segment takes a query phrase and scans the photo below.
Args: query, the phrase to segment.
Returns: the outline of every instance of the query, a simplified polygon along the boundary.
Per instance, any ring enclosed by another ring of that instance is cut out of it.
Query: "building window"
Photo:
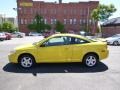
[[[73,24],[77,24],[77,20],[75,19],[73,19]]]
[[[21,19],[20,22],[22,24],[24,24],[23,19]]]
[[[64,24],[67,24],[67,19],[64,19]]]
[[[32,20],[35,22],[36,22],[36,19]]]
[[[85,7],[83,10],[83,15],[87,15],[87,11],[88,11]]]
[[[33,9],[31,7],[30,11],[32,15],[33,13]]]
[[[40,14],[41,14],[40,11],[40,9],[38,9],[37,13]]]
[[[73,14],[73,10],[71,8],[71,14]]]
[[[67,10],[64,10],[64,14],[68,13],[67,12]]]
[[[43,9],[41,9],[39,10],[40,14],[43,14]]]
[[[51,19],[51,24],[54,24],[54,19]]]
[[[85,10],[84,8],[82,13],[83,13],[84,16],[85,14]]]
[[[24,14],[28,13],[26,12],[27,10],[25,7],[24,10]]]
[[[51,8],[51,14],[55,13],[54,12],[53,8],[52,10]]]
[[[44,23],[45,22],[44,19],[40,19],[40,22]]]
[[[51,19],[51,24],[56,24],[57,20],[58,19]]]
[[[75,8],[74,10],[74,14],[78,13],[77,12]]]
[[[47,14],[47,10],[45,8],[44,10],[44,14]]]
[[[47,19],[44,19],[44,23],[47,24]]]
[[[89,24],[92,24],[92,20],[90,18],[89,20]]]
[[[24,19],[25,24],[27,24],[27,19]]]
[[[21,7],[22,8],[18,9],[21,14],[23,14],[23,8]]]
[[[54,14],[58,13],[57,12],[56,8],[54,11]]]
[[[82,23],[82,19],[80,19],[80,26]]]
[[[33,19],[31,19],[31,23],[33,23]]]
[[[72,19],[70,19],[70,24],[72,24]]]
[[[80,15],[84,15],[81,13],[83,13],[82,9],[80,9]]]
[[[86,20],[84,18],[83,21],[84,25],[86,22]]]
[[[55,18],[54,20],[54,24],[56,24],[57,20]]]

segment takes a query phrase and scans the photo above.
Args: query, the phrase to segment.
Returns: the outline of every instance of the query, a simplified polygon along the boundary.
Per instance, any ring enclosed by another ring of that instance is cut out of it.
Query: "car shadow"
[[[16,64],[12,64],[10,63],[6,64],[3,68],[3,70],[7,72],[18,73],[33,73],[31,74],[36,75],[40,73],[90,73],[103,72],[107,70],[108,70],[108,68],[104,63],[100,62],[96,67],[93,67],[89,68],[80,63],[56,63],[42,64],[38,64],[32,68],[28,69],[25,69]]]

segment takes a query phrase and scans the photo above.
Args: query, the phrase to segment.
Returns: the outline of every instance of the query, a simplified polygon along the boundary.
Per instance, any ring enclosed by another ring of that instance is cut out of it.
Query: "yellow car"
[[[31,67],[37,63],[58,63],[79,62],[83,62],[86,66],[91,67],[95,66],[99,61],[108,57],[108,53],[107,44],[105,42],[101,42],[93,41],[79,35],[69,34],[55,34],[36,43],[20,46],[14,49],[9,55],[9,61],[12,63],[19,63],[22,67],[26,68],[30,68]]]

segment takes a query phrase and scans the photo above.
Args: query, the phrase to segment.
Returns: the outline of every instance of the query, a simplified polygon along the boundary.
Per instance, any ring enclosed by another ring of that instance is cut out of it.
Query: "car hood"
[[[30,43],[31,44],[27,44],[16,47],[15,50],[21,50],[30,49],[36,46],[34,45]]]
[[[106,38],[107,42],[108,41],[114,40],[119,39],[114,37],[115,38],[112,37]]]

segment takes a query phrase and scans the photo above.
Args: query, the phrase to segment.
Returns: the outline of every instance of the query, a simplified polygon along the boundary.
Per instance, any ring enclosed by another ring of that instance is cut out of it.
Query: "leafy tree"
[[[44,32],[45,28],[45,25],[43,17],[37,14],[35,17],[36,22],[34,23],[36,23],[36,27],[35,27],[37,31],[37,32],[41,32],[43,30]]]
[[[109,5],[100,4],[97,8],[92,11],[91,15],[93,19],[93,20],[98,21],[102,21],[107,20],[111,15],[112,17],[112,14],[116,11],[116,7],[115,9],[114,5],[111,4]]]
[[[12,33],[13,32],[19,32],[19,31],[18,27],[14,27],[10,32]]]
[[[51,26],[49,24],[45,24],[45,29],[50,30],[51,30]]]
[[[94,28],[95,26],[95,22],[98,21],[102,22],[106,20],[111,16],[112,16],[112,14],[116,11],[116,7],[115,9],[114,5],[111,4],[109,5],[100,4],[97,8],[92,11],[91,16],[94,22]],[[97,28],[97,33],[99,33],[100,32],[101,34],[101,30],[100,29],[98,30]]]
[[[64,30],[64,24],[63,24],[59,21],[57,21],[55,27],[56,31],[61,32],[65,31]]]
[[[37,25],[33,22],[32,24],[28,24],[27,28],[28,27],[31,31],[36,31],[35,26]]]
[[[14,25],[10,22],[4,22],[2,25],[2,30],[5,32],[14,32]]]
[[[28,24],[28,26],[27,26],[30,30],[34,31],[39,32],[39,33],[44,31],[46,26],[46,24],[44,22],[44,18],[41,16],[37,14],[36,13],[35,20],[35,21],[31,23],[33,24]]]
[[[0,31],[2,31],[2,25],[0,23]]]

